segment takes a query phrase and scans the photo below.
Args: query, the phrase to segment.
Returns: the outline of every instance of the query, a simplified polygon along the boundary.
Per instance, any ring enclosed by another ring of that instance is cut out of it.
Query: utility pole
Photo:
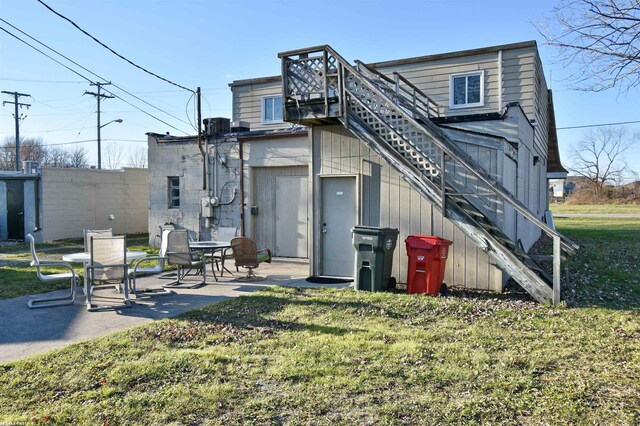
[[[92,86],[97,86],[97,93],[93,92],[85,91],[84,95],[85,94],[93,95],[97,100],[97,139],[98,161],[98,169],[101,169],[101,117],[100,102],[102,98],[114,98],[114,96],[106,95],[101,93],[101,87],[105,85],[110,85],[110,82],[105,83],[97,82],[89,84]]]
[[[28,104],[19,102],[19,98],[25,96],[30,97],[30,95],[16,92],[1,91],[4,94],[14,95],[14,101],[3,101],[3,106],[6,104],[14,104],[15,108],[15,111],[13,115],[15,120],[15,133],[16,155],[16,171],[20,171],[20,145],[19,124],[20,120],[26,118],[26,116],[19,115],[19,111],[18,110],[24,106],[28,108],[32,105]]]

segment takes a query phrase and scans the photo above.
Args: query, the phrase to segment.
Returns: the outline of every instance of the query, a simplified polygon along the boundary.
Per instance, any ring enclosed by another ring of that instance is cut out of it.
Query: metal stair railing
[[[324,97],[326,117],[339,118],[348,129],[350,120],[358,121],[359,137],[367,137],[364,127],[376,134],[399,155],[383,155],[388,161],[390,156],[403,171],[408,171],[397,158],[402,157],[414,167],[422,170],[433,185],[427,185],[430,200],[434,202],[434,184],[440,187],[439,202],[434,203],[446,213],[446,197],[465,195],[475,205],[489,193],[498,203],[511,205],[516,211],[553,238],[553,302],[558,303],[560,294],[560,248],[572,253],[578,246],[541,221],[452,141],[430,119],[429,106],[430,100],[419,102],[427,109],[414,107],[418,102],[415,93],[393,87],[393,81],[361,63],[358,70],[348,63],[328,45],[295,51],[285,52],[279,55],[283,60],[283,101],[286,109],[287,102],[300,100],[292,89],[291,79],[303,80],[308,88],[317,87],[315,92]],[[339,113],[332,115],[329,108],[329,86],[333,86],[334,102],[340,102]],[[305,64],[314,64],[312,71],[299,65],[299,61]],[[475,193],[464,193],[466,188],[475,189]],[[461,183],[457,180],[471,180],[470,184]],[[413,176],[414,183],[420,184],[420,179]],[[308,57],[319,52],[321,56]],[[483,210],[484,217],[490,216]],[[345,113],[348,107],[350,113]]]

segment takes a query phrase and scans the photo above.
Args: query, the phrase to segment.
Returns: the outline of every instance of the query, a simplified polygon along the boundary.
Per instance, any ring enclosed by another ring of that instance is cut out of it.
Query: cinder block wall
[[[210,240],[216,227],[239,227],[241,209],[239,188],[240,172],[240,164],[238,146],[235,140],[216,143],[209,141],[209,176],[207,176],[207,190],[203,190],[203,168],[202,157],[195,139],[185,138],[164,138],[156,139],[155,135],[149,134],[148,141],[149,176],[149,207],[148,222],[149,244],[153,245],[160,242],[156,237],[159,233],[159,226],[170,223],[190,231],[193,237],[203,240]],[[201,199],[206,196],[217,196],[222,204],[214,209],[214,217],[209,227],[205,227],[205,221],[201,213]],[[169,208],[168,183],[169,177],[180,177],[180,208]],[[216,188],[214,192],[214,175],[217,176]]]
[[[127,168],[123,170],[70,169],[52,168],[43,168],[41,182],[41,224],[43,241],[82,237],[84,228],[100,229],[113,228],[115,234],[147,232],[148,195],[149,191],[149,174],[147,169],[139,169]],[[113,220],[108,218],[113,214]]]

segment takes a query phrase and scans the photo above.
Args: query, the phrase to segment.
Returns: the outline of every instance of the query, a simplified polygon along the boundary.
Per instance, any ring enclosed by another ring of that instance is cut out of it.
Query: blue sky
[[[555,49],[542,45],[542,39],[532,22],[541,22],[550,17],[556,1],[348,1],[263,1],[43,0],[50,6],[132,61],[176,83],[194,89],[199,85],[204,93],[203,116],[231,116],[231,97],[228,85],[233,80],[280,74],[277,52],[321,44],[331,44],[345,59],[372,62],[482,47],[528,40],[538,40],[548,84],[553,87],[558,127],[640,120],[639,89],[628,92],[583,93],[568,89],[570,68],[555,62]],[[103,146],[116,143],[126,153],[146,147],[146,131],[178,135],[193,134],[194,103],[190,93],[148,75],[119,59],[34,0],[0,0],[0,18],[152,105],[147,105],[113,87],[108,88],[129,102],[164,121],[159,121],[118,99],[109,99],[102,102],[102,123],[121,117],[123,124],[113,123],[102,129]],[[86,80],[35,51],[4,32],[0,30],[0,90],[32,94],[20,101],[32,104],[21,124],[21,136],[42,137],[45,143],[71,148],[81,143],[87,150],[91,164],[96,162],[96,102],[85,91],[96,91]],[[558,131],[563,162],[570,163],[568,147],[582,136],[583,129]],[[8,105],[0,109],[0,139],[14,135],[13,107]],[[55,55],[1,21],[0,26],[50,54]],[[628,156],[628,162],[640,172],[640,148]],[[94,81],[94,76],[74,65],[70,66]],[[627,126],[631,132],[640,132],[640,123]],[[12,100],[4,94],[1,100]]]

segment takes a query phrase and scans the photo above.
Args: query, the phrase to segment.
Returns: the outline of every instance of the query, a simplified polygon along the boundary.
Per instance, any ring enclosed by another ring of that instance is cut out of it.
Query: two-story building
[[[193,138],[176,138],[149,134],[149,156],[151,185],[149,234],[154,235],[159,224],[170,222],[192,229],[204,239],[217,226],[235,226],[280,256],[310,257],[310,275],[353,276],[354,260],[350,229],[356,225],[399,228],[401,241],[395,253],[393,275],[401,282],[406,280],[406,252],[402,241],[410,234],[436,235],[453,240],[444,281],[451,285],[501,292],[509,275],[540,300],[551,301],[555,296],[549,290],[552,278],[526,253],[543,231],[560,241],[561,237],[542,222],[548,204],[547,171],[560,165],[551,96],[546,84],[535,41],[368,64],[350,64],[327,45],[281,53],[283,76],[233,81],[233,125],[222,137],[212,128],[202,156]],[[201,208],[202,198],[215,198],[214,212]],[[176,206],[172,194],[181,194]]]

